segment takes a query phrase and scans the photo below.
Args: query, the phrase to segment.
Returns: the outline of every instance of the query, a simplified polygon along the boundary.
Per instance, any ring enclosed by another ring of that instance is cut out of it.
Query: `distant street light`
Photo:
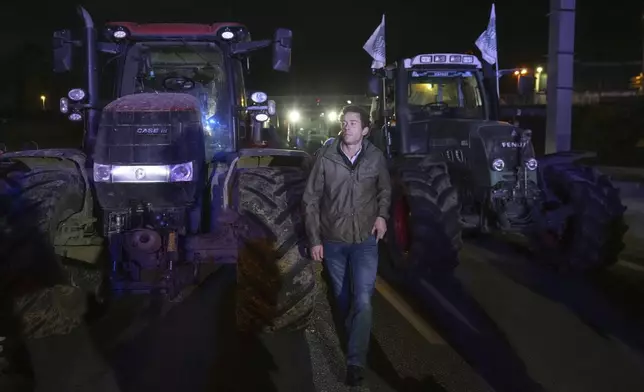
[[[352,103],[352,101],[350,100],[345,101],[347,102],[347,104],[351,105]]]
[[[40,99],[42,103],[42,109],[43,111],[46,110],[46,96],[41,94]]]
[[[543,67],[540,66],[536,68],[536,75],[535,92],[537,92],[537,94],[540,90],[540,83],[541,75],[543,71]]]
[[[528,72],[529,71],[525,68],[518,70],[515,70],[514,74],[517,78],[517,92],[521,93],[520,92],[520,85],[521,77],[527,74]]]
[[[296,110],[291,110],[288,114],[289,123],[290,122],[294,124],[300,121],[301,117],[300,112]]]

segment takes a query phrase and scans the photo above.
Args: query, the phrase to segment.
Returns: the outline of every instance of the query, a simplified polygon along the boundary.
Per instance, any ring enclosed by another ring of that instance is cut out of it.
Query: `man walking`
[[[372,315],[371,298],[375,284],[378,264],[378,242],[385,234],[391,196],[390,179],[386,162],[382,152],[365,138],[369,131],[369,114],[360,107],[351,105],[344,108],[341,115],[342,131],[339,137],[319,150],[303,196],[306,226],[312,258],[317,261],[323,260],[330,276],[332,289],[339,312],[345,319],[345,326],[348,337],[347,348],[347,384],[355,386],[362,382],[371,330]]]

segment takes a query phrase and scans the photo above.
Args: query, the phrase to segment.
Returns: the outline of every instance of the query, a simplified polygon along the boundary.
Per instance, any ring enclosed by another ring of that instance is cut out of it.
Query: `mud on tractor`
[[[267,148],[272,129],[262,126],[275,112],[275,106],[262,91],[246,92],[244,81],[250,52],[272,46],[274,70],[288,72],[290,65],[292,31],[278,28],[273,39],[253,41],[247,29],[238,23],[192,24],[157,24],[111,23],[97,29],[88,11],[78,8],[84,25],[84,38],[75,40],[69,30],[54,32],[55,72],[71,72],[75,48],[83,48],[86,86],[72,89],[60,102],[60,109],[71,121],[84,122],[83,150],[39,150],[2,154],[0,192],[12,200],[11,215],[27,220],[48,238],[64,261],[61,284],[84,289],[103,299],[121,293],[159,293],[172,298],[184,288],[203,279],[222,263],[238,263],[238,327],[269,330],[306,325],[312,310],[315,290],[314,270],[301,249],[304,236],[299,209],[310,156],[302,151]]]
[[[498,120],[498,100],[494,70],[473,55],[438,53],[420,55],[400,61],[374,73],[369,84],[374,122],[373,139],[391,159],[395,192],[392,204],[392,221],[388,245],[396,265],[402,268],[418,262],[436,270],[450,270],[455,267],[464,229],[481,232],[493,231],[518,234],[557,269],[569,271],[589,271],[614,264],[623,246],[622,238],[627,228],[623,219],[624,209],[617,190],[606,177],[593,168],[582,164],[584,153],[563,152],[536,158],[531,141],[531,132]]]

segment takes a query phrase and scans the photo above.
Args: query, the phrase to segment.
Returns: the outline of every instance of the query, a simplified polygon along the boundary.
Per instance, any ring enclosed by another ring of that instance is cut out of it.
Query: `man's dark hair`
[[[340,118],[342,119],[346,113],[355,113],[359,114],[361,122],[361,128],[370,127],[370,116],[367,110],[366,110],[360,106],[356,105],[348,105],[343,107]]]

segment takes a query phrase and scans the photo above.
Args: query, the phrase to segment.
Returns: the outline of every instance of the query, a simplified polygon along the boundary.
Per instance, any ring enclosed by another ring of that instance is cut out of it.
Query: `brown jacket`
[[[367,140],[363,140],[363,147],[353,165],[340,149],[340,139],[338,138],[331,144],[323,147],[316,153],[317,158],[309,176],[303,199],[307,235],[311,246],[320,245],[323,241],[335,241],[349,243],[360,243],[368,238],[378,216],[388,219],[391,196],[391,183],[386,160],[381,151]]]

